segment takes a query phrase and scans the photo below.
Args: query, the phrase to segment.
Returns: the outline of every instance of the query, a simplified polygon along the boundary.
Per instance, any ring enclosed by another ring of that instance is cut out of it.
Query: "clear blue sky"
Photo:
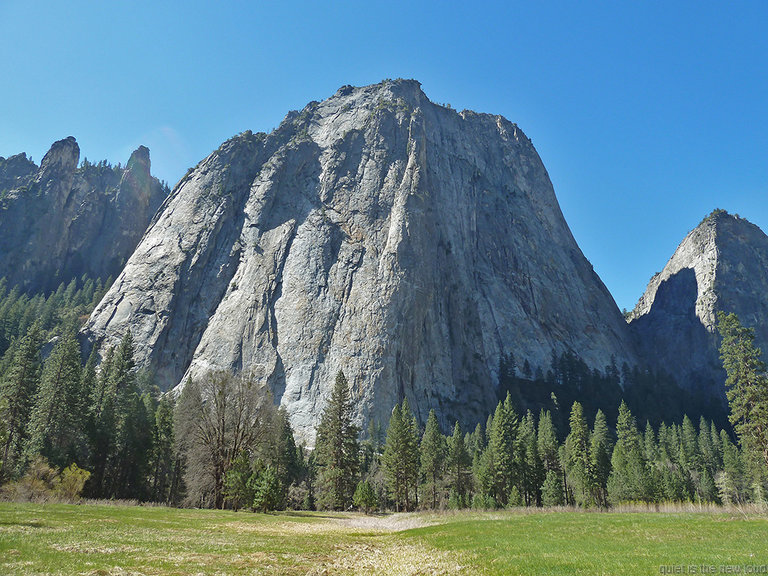
[[[26,151],[37,163],[53,141],[73,134],[79,141],[83,158],[124,163],[139,143],[150,147],[154,173],[171,184],[228,137],[245,130],[266,131],[277,126],[287,111],[330,96],[342,84],[364,85],[395,77],[417,78],[432,101],[507,116],[533,140],[549,172],[566,219],[582,249],[622,307],[632,308],[653,272],[660,270],[687,232],[716,206],[741,214],[768,231],[768,2],[470,2],[217,2],[173,1],[42,2],[0,0],[0,156]]]

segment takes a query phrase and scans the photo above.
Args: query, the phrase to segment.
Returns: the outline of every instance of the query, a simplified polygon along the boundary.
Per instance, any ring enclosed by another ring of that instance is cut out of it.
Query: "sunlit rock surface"
[[[575,351],[591,366],[601,370],[612,361],[635,363],[626,324],[610,295],[577,246],[563,218],[546,171],[531,142],[516,125],[499,116],[450,109],[431,103],[417,82],[397,80],[361,88],[343,87],[332,98],[289,114],[278,129],[268,135],[246,132],[228,141],[197,166],[177,186],[86,327],[86,336],[102,350],[117,343],[128,329],[134,336],[139,364],[154,369],[161,387],[168,389],[213,369],[247,370],[266,383],[289,414],[298,435],[310,442],[338,370],[343,369],[351,385],[358,423],[364,427],[371,418],[386,425],[393,405],[405,396],[422,422],[433,407],[445,424],[483,420],[495,404],[500,354],[505,351],[546,369],[554,352]]]

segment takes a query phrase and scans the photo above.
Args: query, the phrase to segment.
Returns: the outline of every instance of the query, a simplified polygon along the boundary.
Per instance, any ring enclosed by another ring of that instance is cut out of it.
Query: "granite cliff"
[[[149,150],[142,146],[135,150],[124,168],[113,167],[104,162],[95,165],[85,162],[78,167],[80,149],[74,138],[70,137],[53,144],[38,167],[23,154],[0,159],[0,277],[5,277],[11,286],[17,286],[28,292],[50,291],[60,284],[85,274],[95,278],[116,276],[133,251],[168,191],[157,179],[151,176]]]
[[[687,235],[661,272],[652,278],[630,317],[630,327],[642,357],[658,368],[673,373],[682,387],[725,400],[723,383],[725,378],[718,352],[719,341],[716,329],[716,312],[736,313],[744,325],[754,328],[756,337],[755,342],[764,352],[768,349],[768,237],[756,226],[745,219],[717,209]]]
[[[269,386],[277,401],[285,407],[298,434],[310,441],[338,369],[343,369],[351,384],[359,425],[371,419],[386,423],[393,404],[406,396],[422,422],[433,407],[445,423],[483,420],[495,404],[500,354],[513,351],[516,358],[546,368],[553,354],[571,350],[600,371],[612,361],[636,363],[626,325],[612,298],[577,246],[561,213],[549,177],[533,145],[518,126],[499,116],[454,110],[431,103],[416,81],[397,80],[360,88],[346,86],[326,100],[289,114],[271,134],[245,132],[226,142],[181,179],[85,328],[84,336],[102,351],[131,330],[139,365],[152,368],[161,387],[167,390],[212,369],[247,370]]]

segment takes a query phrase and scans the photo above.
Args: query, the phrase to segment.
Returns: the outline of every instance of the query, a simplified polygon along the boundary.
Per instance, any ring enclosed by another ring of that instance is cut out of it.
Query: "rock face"
[[[139,364],[152,368],[164,390],[216,368],[253,371],[287,410],[298,434],[310,442],[338,370],[343,369],[351,384],[359,425],[373,419],[386,424],[393,405],[405,396],[422,422],[433,407],[445,423],[483,419],[495,404],[500,354],[506,352],[546,368],[553,352],[575,351],[591,366],[602,370],[611,360],[635,362],[626,325],[610,295],[577,246],[563,218],[546,171],[531,142],[516,125],[499,116],[452,110],[430,103],[417,82],[397,80],[363,88],[343,87],[329,99],[289,114],[277,130],[268,135],[246,132],[226,142],[179,183],[123,270],[86,325],[85,334],[100,349],[116,344],[128,329],[133,333]]]
[[[649,362],[675,375],[683,387],[724,399],[724,374],[719,357],[719,341],[716,331],[716,311],[735,312],[743,324],[755,329],[756,343],[764,351],[768,350],[768,243],[768,237],[758,227],[744,219],[717,209],[686,236],[662,271],[654,276],[631,315],[630,326],[642,356]]]
[[[39,168],[23,154],[0,160],[0,277],[6,277],[9,283],[28,291],[48,291],[85,273],[98,279],[117,275],[137,244],[169,190],[150,174],[149,150],[142,146],[132,154],[125,168],[115,168],[103,162],[97,165],[86,163],[78,167],[79,147],[74,138],[70,137],[53,144]]]

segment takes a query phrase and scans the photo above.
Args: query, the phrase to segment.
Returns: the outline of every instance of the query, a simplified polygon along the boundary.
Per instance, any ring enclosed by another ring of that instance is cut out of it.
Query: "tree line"
[[[186,382],[179,394],[161,394],[149,373],[136,369],[130,332],[98,362],[95,352],[83,364],[76,330],[81,313],[105,286],[86,281],[62,287],[50,296],[25,300],[43,313],[33,319],[18,303],[25,297],[0,285],[0,328],[8,341],[0,366],[0,480],[5,497],[82,493],[86,497],[160,502],[168,505],[261,510],[292,508],[317,509],[407,510],[444,508],[571,505],[604,507],[627,501],[680,501],[726,503],[763,502],[768,468],[768,380],[751,332],[732,315],[720,317],[732,426],[737,436],[701,415],[696,423],[686,415],[679,423],[638,424],[628,403],[620,399],[614,415],[580,400],[573,400],[564,411],[554,391],[547,406],[523,409],[510,389],[486,421],[465,432],[458,421],[450,431],[441,430],[434,411],[421,426],[406,399],[394,406],[386,429],[374,421],[364,433],[355,426],[353,404],[346,378],[340,371],[319,422],[312,451],[296,442],[286,411],[277,407],[264,384],[243,373],[212,372]],[[560,365],[577,375],[578,363]]]

